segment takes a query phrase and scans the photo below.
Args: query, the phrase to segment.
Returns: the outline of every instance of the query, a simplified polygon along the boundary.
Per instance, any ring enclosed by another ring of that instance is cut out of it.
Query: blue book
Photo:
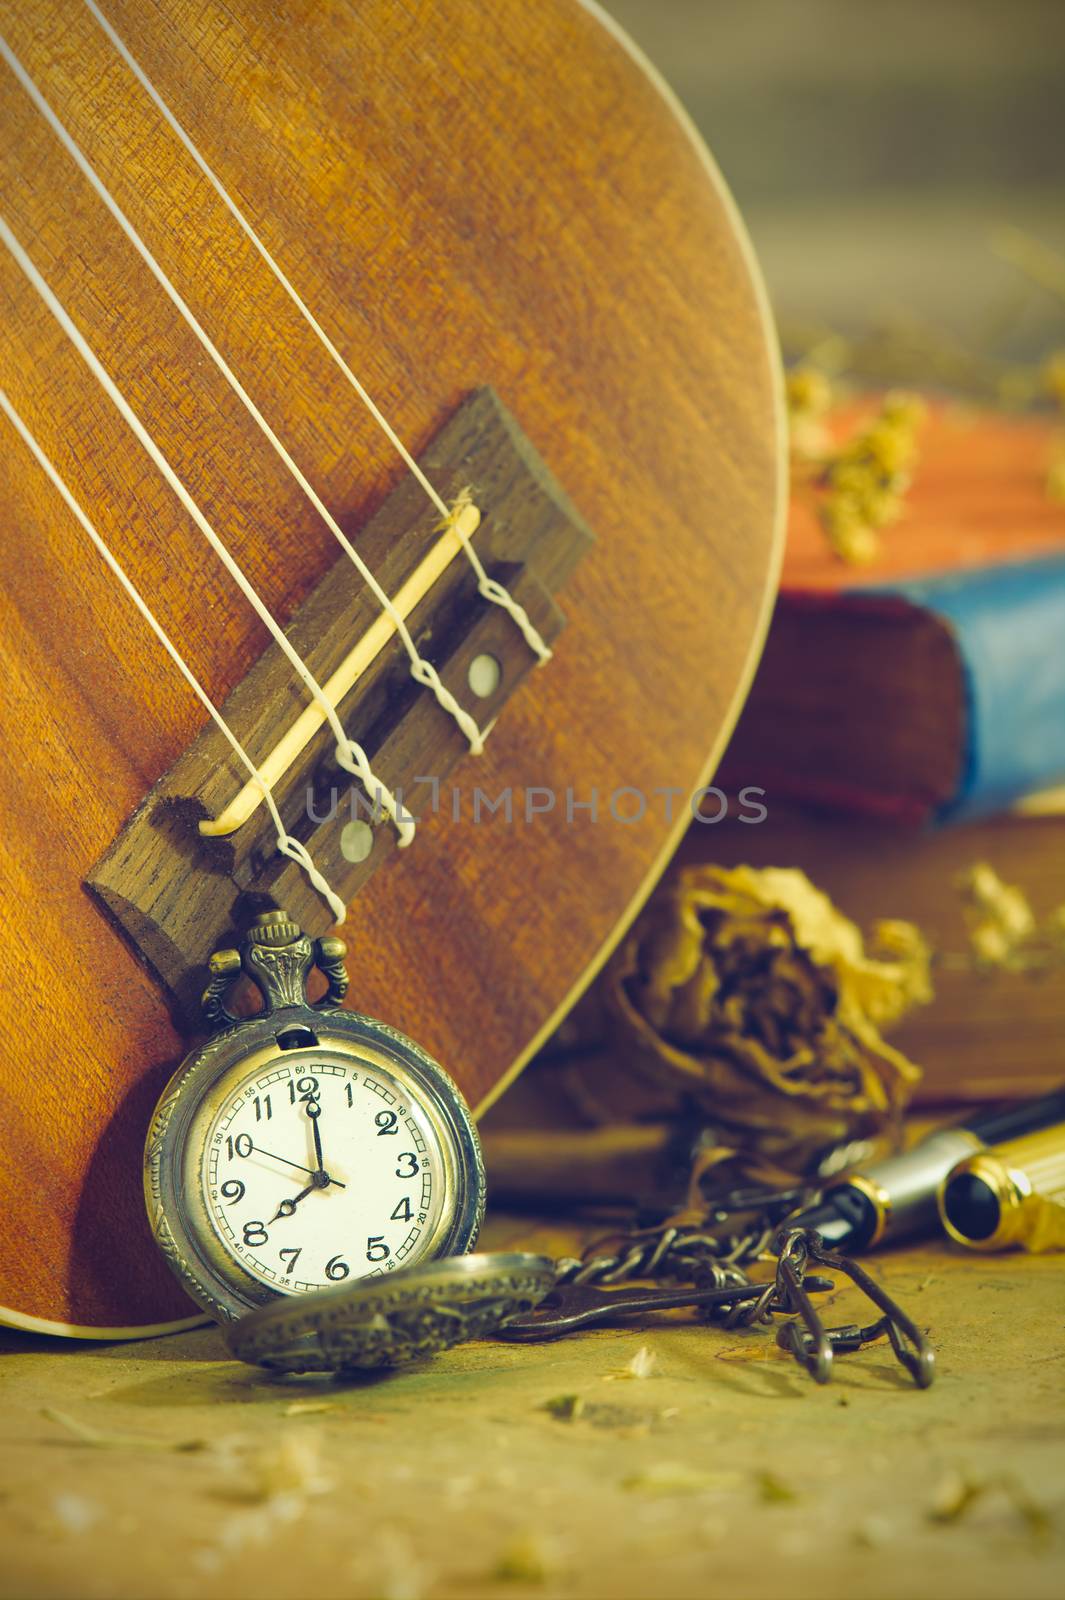
[[[1036,559],[829,590],[785,589],[780,593],[762,661],[718,780],[728,790],[759,784],[773,798],[799,800],[814,807],[916,824],[985,816],[1008,808],[1024,797],[1065,783],[1065,553]]]

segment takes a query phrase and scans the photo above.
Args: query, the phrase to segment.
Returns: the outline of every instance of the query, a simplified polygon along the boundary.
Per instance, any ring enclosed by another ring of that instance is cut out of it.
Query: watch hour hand
[[[301,1192],[291,1199],[286,1199],[280,1202],[277,1212],[270,1220],[271,1224],[276,1221],[294,1214],[297,1206],[317,1185],[313,1183],[304,1188]]]

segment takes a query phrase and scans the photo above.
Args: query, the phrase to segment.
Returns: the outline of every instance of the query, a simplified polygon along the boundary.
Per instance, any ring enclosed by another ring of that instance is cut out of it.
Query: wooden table
[[[566,1598],[728,1596],[735,1600],[1033,1600],[1062,1594],[1065,1580],[1065,1274],[1061,1258],[975,1257],[932,1244],[872,1259],[877,1274],[931,1332],[940,1356],[936,1386],[918,1393],[881,1344],[840,1360],[832,1383],[820,1390],[760,1331],[730,1334],[697,1325],[684,1312],[633,1328],[582,1333],[553,1345],[473,1344],[394,1376],[361,1382],[271,1381],[231,1360],[213,1328],[137,1344],[80,1346],[7,1333],[1,1370],[0,1591],[4,1596],[168,1600],[172,1597],[351,1600],[489,1600],[522,1592]],[[567,1249],[571,1237],[497,1217],[486,1234],[491,1246]],[[838,1291],[830,1321],[869,1320],[849,1291]],[[623,1375],[641,1346],[657,1358],[650,1377]]]

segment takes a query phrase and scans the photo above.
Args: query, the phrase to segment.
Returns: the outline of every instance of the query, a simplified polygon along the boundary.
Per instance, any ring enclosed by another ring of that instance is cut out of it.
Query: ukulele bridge
[[[279,855],[270,815],[219,729],[210,721],[150,792],[89,876],[88,885],[185,1016],[198,1001],[197,973],[251,904],[283,904],[313,934],[327,931],[329,912],[297,864]],[[289,621],[287,636],[331,697],[345,729],[367,752],[374,771],[416,821],[469,747],[456,722],[411,677],[406,650],[351,561],[343,554]],[[481,519],[468,513],[464,529],[490,577],[505,585],[548,645],[559,636],[565,620],[553,597],[591,544],[591,533],[493,391],[483,387],[458,409],[419,457],[419,464],[450,504],[470,485]],[[510,615],[482,598],[453,521],[442,530],[413,479],[407,475],[358,535],[359,552],[403,616],[420,652],[435,666],[444,685],[482,729],[491,726],[538,660]],[[305,846],[330,884],[348,903],[397,846],[393,826],[335,760],[332,735],[298,683],[281,649],[272,642],[221,706],[224,719],[264,771],[287,830]]]

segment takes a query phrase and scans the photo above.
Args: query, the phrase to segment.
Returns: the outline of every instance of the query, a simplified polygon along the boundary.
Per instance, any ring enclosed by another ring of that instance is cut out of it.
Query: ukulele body
[[[429,815],[348,908],[350,1005],[411,1034],[483,1110],[557,1024],[641,904],[690,816],[690,798],[710,777],[746,691],[768,619],[781,539],[784,476],[778,372],[768,313],[742,229],[711,160],[659,82],[599,13],[572,0],[458,0],[203,4],[106,0],[104,11],[398,433],[417,454],[476,389],[494,390],[595,537],[557,597],[567,621],[548,664],[529,673],[504,708],[481,756],[462,761],[455,784],[515,796],[515,817]],[[24,1328],[96,1336],[157,1331],[193,1314],[152,1244],[141,1202],[141,1149],[153,1104],[186,1046],[161,988],[86,882],[146,795],[197,737],[205,716],[15,433],[0,421],[5,560],[0,571],[3,663],[0,888],[7,929],[0,1048],[4,1157],[0,1186],[0,1319]],[[16,0],[3,27],[9,43],[350,536],[367,523],[407,470],[79,0]],[[335,541],[9,72],[2,68],[2,187],[10,225],[181,478],[282,623],[291,617],[339,555]],[[263,629],[10,255],[0,249],[0,382],[218,704],[245,677],[268,643]],[[555,804],[526,820],[521,796],[550,789]],[[173,872],[196,870],[175,850]]]

